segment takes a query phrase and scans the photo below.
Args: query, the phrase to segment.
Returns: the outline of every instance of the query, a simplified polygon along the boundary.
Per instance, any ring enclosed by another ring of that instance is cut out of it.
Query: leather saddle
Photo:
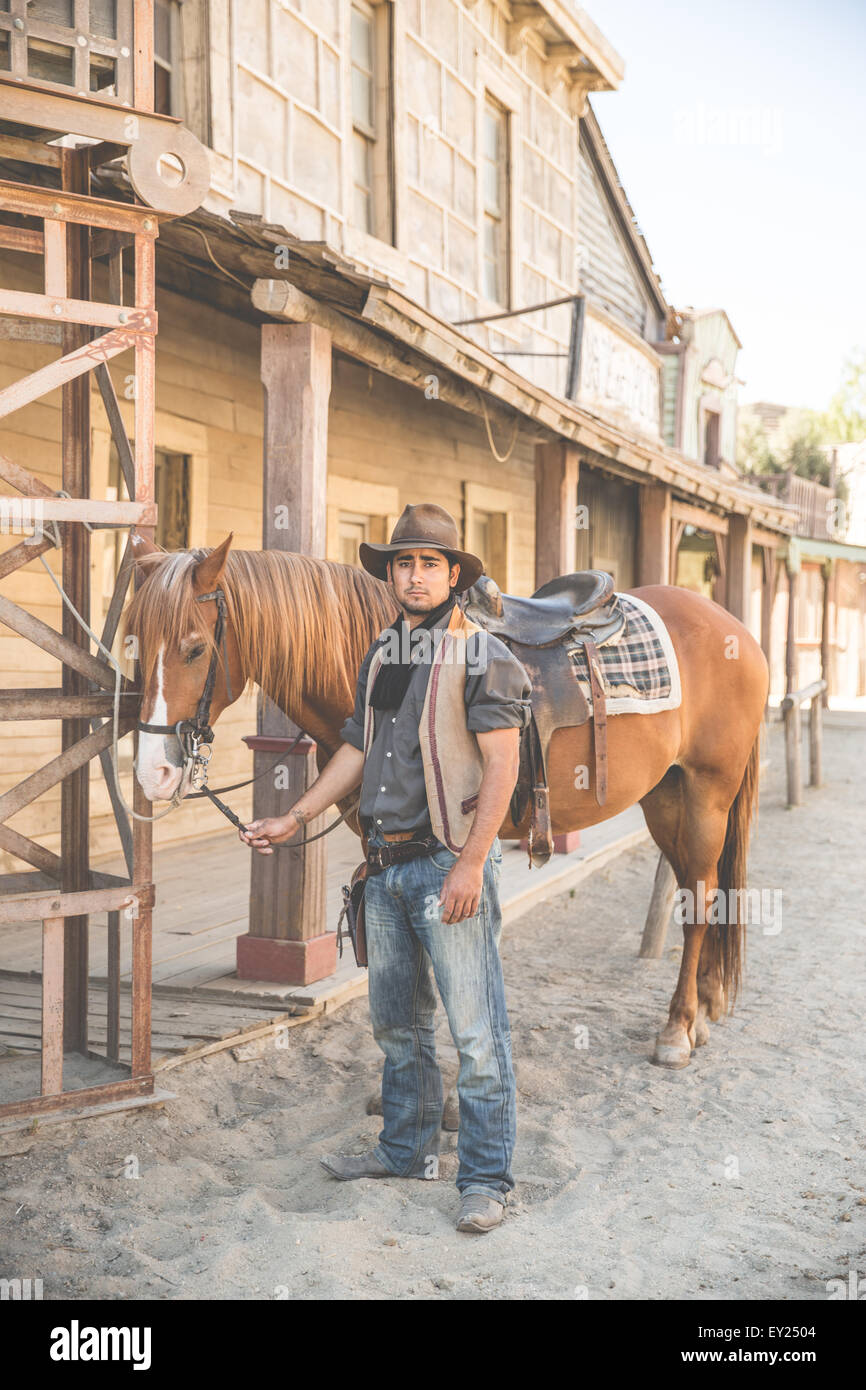
[[[503,593],[492,578],[484,574],[467,592],[465,611],[469,618],[504,642],[524,666],[532,684],[532,719],[521,735],[520,766],[510,808],[512,822],[519,825],[530,802],[529,864],[541,867],[554,853],[548,781],[549,744],[557,728],[584,725],[591,714],[567,649],[584,644],[593,703],[593,738],[595,769],[595,793],[599,806],[605,803],[607,786],[606,705],[597,645],[618,635],[626,619],[614,591],[614,581],[606,571],[590,570],[557,577],[539,588],[529,599]]]

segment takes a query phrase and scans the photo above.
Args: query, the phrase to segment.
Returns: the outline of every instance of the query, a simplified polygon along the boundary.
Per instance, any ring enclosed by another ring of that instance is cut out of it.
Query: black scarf
[[[400,657],[399,661],[389,660],[381,665],[370,696],[370,705],[375,709],[397,709],[402,704],[415,664],[411,658],[420,644],[416,641],[416,633],[423,629],[430,629],[454,608],[457,594],[452,590],[447,599],[428,614],[424,620],[410,632],[408,644],[404,640],[402,630],[405,619],[400,615],[386,632],[385,639],[391,652],[396,649]],[[388,638],[387,633],[393,633],[394,637]]]

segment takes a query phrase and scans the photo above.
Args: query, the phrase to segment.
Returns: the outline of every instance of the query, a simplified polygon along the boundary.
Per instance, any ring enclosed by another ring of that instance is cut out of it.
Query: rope
[[[119,710],[122,675],[119,663],[92,630],[74,606],[60,583],[45,560],[44,555],[40,554],[39,558],[61,596],[63,602],[99,649],[115,672],[115,686],[113,702],[111,757],[116,792],[121,803],[129,815],[140,821],[151,822],[161,819],[180,805],[179,784],[166,810],[154,816],[145,816],[134,810],[127,802],[121,790],[117,762],[117,750],[119,739]]]
[[[214,265],[219,271],[233,280],[243,288],[248,293],[250,288],[249,284],[238,277],[228,270],[217,261],[210,248],[210,245],[204,232],[198,227],[192,224],[188,224],[192,230],[198,233],[201,237],[204,243],[209,258]]]
[[[501,464],[507,463],[510,458],[516,444],[519,426],[519,419],[515,417],[511,441],[505,454],[500,454],[497,449],[494,440],[485,400],[482,394],[476,390],[482,409],[489,446],[494,459]]]

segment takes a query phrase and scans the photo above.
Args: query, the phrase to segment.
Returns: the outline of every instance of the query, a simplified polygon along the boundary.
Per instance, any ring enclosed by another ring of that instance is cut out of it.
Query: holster
[[[342,886],[343,904],[337,926],[338,943],[340,959],[343,952],[343,921],[345,917],[347,930],[350,937],[357,965],[366,967],[368,963],[367,956],[364,908],[364,891],[366,886],[367,864],[364,860],[353,873],[350,884]]]

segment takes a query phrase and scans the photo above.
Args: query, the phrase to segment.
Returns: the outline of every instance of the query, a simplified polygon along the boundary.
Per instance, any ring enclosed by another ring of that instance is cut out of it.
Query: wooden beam
[[[694,526],[698,529],[717,532],[724,535],[728,534],[728,518],[705,509],[682,501],[674,496],[671,503],[671,514],[673,519]]]
[[[649,483],[639,489],[639,516],[637,546],[637,586],[675,583],[672,573],[671,542],[671,490],[663,484]]]
[[[146,883],[135,886],[125,885],[74,892],[31,893],[7,895],[0,899],[0,926],[39,918],[58,917],[67,919],[75,914],[88,914],[127,909],[135,898],[140,908],[152,907],[154,896],[153,883]]]
[[[104,662],[92,656],[84,649],[11,601],[0,595],[0,621],[23,637],[39,646],[87,678],[93,680],[102,688],[113,691],[115,687],[115,671]]]
[[[579,454],[575,445],[563,440],[535,445],[536,512],[535,519],[535,588],[539,587],[555,577],[573,572],[576,567],[576,511],[578,496]]]
[[[437,365],[423,355],[401,345],[396,346],[386,335],[312,298],[288,281],[274,280],[257,280],[253,288],[252,301],[254,307],[276,319],[292,323],[316,323],[330,334],[334,348],[385,374],[425,392],[428,399],[440,400],[477,418],[482,414],[478,393],[461,381],[455,381],[449,372],[437,371]],[[493,426],[506,430],[513,427],[514,413],[501,411],[495,400],[490,411]]]
[[[59,884],[61,871],[61,861],[59,857],[43,846],[5,825],[0,825],[0,848],[47,874]]]
[[[41,1090],[43,1095],[53,1095],[63,1090],[63,1065],[64,1043],[63,1017],[64,1009],[64,920],[62,916],[43,919],[42,934]]]
[[[748,627],[750,618],[752,559],[752,536],[749,518],[734,514],[729,519],[726,589],[726,607]]]
[[[39,231],[0,224],[0,248],[30,254],[43,255],[45,244],[43,234]]]
[[[59,359],[31,373],[0,392],[0,419],[53,390],[65,386],[105,361],[133,347],[139,334],[132,329],[122,328],[104,335],[92,341],[79,342]],[[92,318],[69,314],[57,316],[64,322],[78,324],[95,322]],[[3,292],[0,292],[0,310],[4,309]]]
[[[325,556],[326,540],[328,412],[331,387],[332,338],[318,323],[263,325],[261,371],[265,395],[262,547]],[[238,939],[238,976],[259,979],[265,957],[272,958],[278,941],[286,982],[307,983],[332,972],[336,965],[336,948],[329,952],[326,966],[306,978],[306,942],[325,933],[326,841],[320,839],[303,855],[252,856],[251,865],[249,932]],[[287,787],[275,789],[272,778],[260,778],[253,786],[253,818],[281,813],[295,803],[315,775],[311,755],[287,758]],[[259,698],[257,733],[286,739],[296,731],[294,725],[270,700]],[[255,753],[254,773],[258,775],[268,754]]]
[[[0,722],[73,718],[111,718],[113,711],[113,694],[90,694],[79,696],[68,696],[57,690],[6,689],[0,691]],[[136,691],[125,691],[120,694],[120,717],[131,718],[140,706],[140,694]]]
[[[109,720],[97,730],[86,735],[77,742],[68,744],[56,757],[0,796],[0,821],[8,820],[42,794],[80,769],[86,769],[86,764],[112,741],[112,721]],[[119,722],[119,738],[135,727],[136,720],[127,717]],[[80,721],[70,721],[76,729]]]

